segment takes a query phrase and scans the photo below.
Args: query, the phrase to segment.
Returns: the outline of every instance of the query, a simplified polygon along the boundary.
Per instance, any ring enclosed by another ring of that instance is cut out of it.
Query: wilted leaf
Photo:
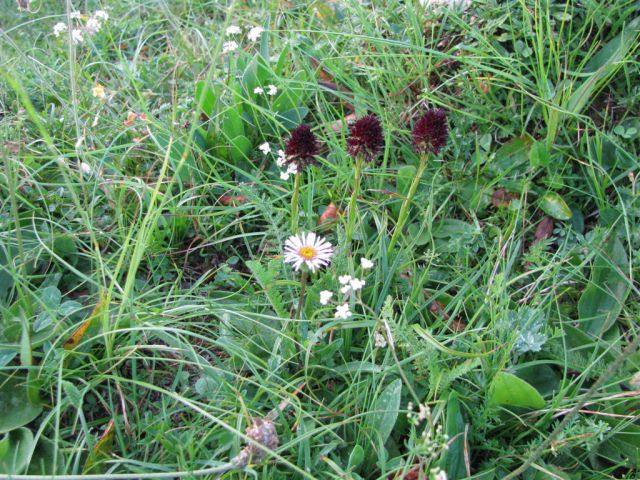
[[[494,206],[499,207],[504,207],[508,206],[512,200],[520,198],[520,195],[516,193],[508,192],[505,189],[501,188],[494,191],[491,197],[491,201]]]
[[[552,234],[554,225],[553,219],[549,216],[545,216],[538,225],[535,232],[534,237],[535,239],[533,243],[534,244],[542,240],[543,239],[547,238]]]
[[[326,222],[332,222],[339,218],[339,213],[336,205],[332,201],[323,211],[321,215],[318,220],[318,225],[321,225]]]
[[[101,295],[100,300],[87,320],[82,323],[74,332],[70,338],[66,340],[63,346],[66,350],[73,350],[80,344],[87,330],[91,325],[94,320],[104,313],[104,309],[108,307],[104,295]]]
[[[230,206],[235,206],[244,204],[248,201],[246,196],[233,196],[224,194],[219,198],[219,202],[226,206],[232,205]]]
[[[112,449],[115,435],[114,419],[111,419],[102,435],[91,451],[84,466],[84,472],[87,473],[101,460],[108,456]]]

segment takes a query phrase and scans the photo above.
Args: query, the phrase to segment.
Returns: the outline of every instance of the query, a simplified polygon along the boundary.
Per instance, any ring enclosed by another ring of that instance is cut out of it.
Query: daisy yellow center
[[[313,247],[308,246],[304,246],[299,249],[298,254],[303,258],[306,260],[310,260],[314,258],[316,255],[316,249]]]

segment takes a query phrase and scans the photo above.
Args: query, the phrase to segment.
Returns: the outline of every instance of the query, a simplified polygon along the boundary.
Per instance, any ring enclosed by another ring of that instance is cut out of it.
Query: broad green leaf
[[[237,109],[233,108],[229,108],[225,113],[223,119],[221,127],[223,133],[228,140],[233,139],[239,136],[244,136],[245,134],[244,123],[241,115]]]
[[[34,404],[30,402],[27,390],[27,380],[17,377],[8,378],[3,375],[0,379],[0,433],[8,432],[31,422],[42,412],[42,405],[38,404]]]
[[[630,289],[625,278],[619,273],[628,271],[628,258],[623,245],[618,238],[614,236],[607,243],[604,250],[594,261],[592,268],[590,282],[580,298],[578,305],[578,312],[581,323],[581,328],[588,333],[598,336],[605,332],[614,324],[629,293]]]
[[[446,471],[449,479],[454,480],[465,478],[467,477],[465,465],[465,425],[460,408],[460,404],[457,392],[453,391],[449,395],[447,402],[445,425],[445,432],[450,440],[449,448],[444,454],[441,463],[441,468]]]
[[[58,450],[56,456],[56,451],[54,443],[46,437],[40,437],[33,452],[28,468],[27,473],[31,475],[60,475],[64,473],[64,460],[60,451]]]
[[[365,456],[364,450],[360,445],[356,445],[352,450],[348,462],[348,470],[353,470],[360,466],[364,459],[364,454]]]
[[[204,80],[202,80],[197,82],[195,88],[196,94],[195,98],[196,104],[201,106],[201,110],[206,116],[210,118],[214,115],[217,98],[214,88],[210,83]]]
[[[489,403],[511,407],[520,407],[525,408],[540,409],[544,407],[545,402],[541,395],[535,388],[525,381],[512,374],[505,372],[498,372],[492,381],[489,393]]]
[[[548,192],[540,199],[540,207],[545,213],[558,220],[570,220],[572,216],[572,211],[561,196],[554,192]]]
[[[309,112],[309,109],[305,107],[298,107],[276,114],[276,119],[281,122],[283,127],[290,130],[294,128],[302,122]]]
[[[545,142],[537,141],[532,145],[529,155],[530,165],[534,168],[545,167],[549,165],[550,155]]]
[[[529,137],[517,137],[510,140],[499,148],[496,152],[493,160],[490,165],[490,168],[500,173],[509,171],[524,164],[528,163],[529,159],[529,152],[534,141]]]
[[[374,404],[373,411],[369,418],[369,424],[375,433],[376,431],[382,443],[386,442],[394,427],[398,417],[401,397],[402,383],[401,379],[396,379],[387,386],[382,392]]]
[[[433,236],[436,238],[456,238],[467,235],[472,235],[479,232],[478,228],[473,224],[456,219],[450,218],[446,218],[434,224],[433,229]]]
[[[8,433],[6,439],[7,442],[4,456],[0,456],[0,474],[20,474],[27,466],[34,448],[34,438],[32,432],[26,428],[19,428]]]
[[[249,154],[253,148],[251,141],[246,137],[243,134],[230,140],[230,156],[236,165],[243,161],[247,159]]]

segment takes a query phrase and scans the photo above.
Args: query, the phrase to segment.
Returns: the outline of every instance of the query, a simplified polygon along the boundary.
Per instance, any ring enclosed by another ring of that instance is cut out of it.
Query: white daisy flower
[[[268,142],[267,141],[259,146],[259,150],[261,150],[264,155],[270,154],[271,150],[270,146]]]
[[[105,20],[106,22],[109,18],[109,16],[107,12],[103,10],[98,10],[93,13],[93,17],[98,19],[104,22]]]
[[[262,94],[264,93],[264,89],[263,88],[258,86],[259,87],[255,87],[253,91],[254,94]]]
[[[77,29],[73,29],[71,32],[71,41],[73,45],[81,44],[84,40],[83,32],[81,30]]]
[[[86,29],[88,34],[89,32],[89,35],[93,35],[98,32],[99,32],[102,26],[98,19],[94,18],[89,18],[86,23]]]
[[[337,307],[334,316],[336,318],[347,319],[352,316],[352,312],[350,310],[349,305],[348,303],[344,303],[344,304]]]
[[[313,272],[320,267],[328,265],[333,254],[333,247],[325,238],[316,236],[314,232],[304,233],[297,235],[293,235],[288,238],[285,243],[285,256],[284,263],[293,263],[293,268],[297,271],[304,263]]]
[[[333,291],[324,290],[320,292],[320,304],[323,305],[327,305],[331,299],[333,295]]]
[[[365,280],[363,279],[352,279],[350,282],[349,286],[355,291],[360,290],[365,284]]]
[[[350,283],[352,279],[353,278],[349,275],[343,275],[338,277],[340,285],[346,285]]]
[[[230,25],[232,26],[227,27],[226,31],[226,35],[228,36],[240,34],[241,33],[241,29],[240,27],[235,25]]]
[[[277,94],[278,90],[276,86],[271,84],[267,86],[267,92],[266,90],[267,95],[273,96]]]
[[[375,330],[374,335],[374,343],[375,347],[382,348],[386,348],[387,344],[386,340],[382,334]]]
[[[223,44],[223,48],[222,53],[227,53],[232,52],[238,49],[239,47],[238,43],[235,41],[228,41]]]
[[[67,31],[68,28],[67,24],[62,22],[59,22],[55,24],[53,28],[53,32],[56,37],[59,37],[62,33]]]
[[[374,267],[374,262],[364,257],[362,257],[360,262],[361,264],[362,269],[366,269],[364,270],[370,269]]]
[[[261,36],[264,31],[264,28],[259,26],[258,26],[251,28],[248,34],[248,36],[249,40],[254,42],[258,40]]]

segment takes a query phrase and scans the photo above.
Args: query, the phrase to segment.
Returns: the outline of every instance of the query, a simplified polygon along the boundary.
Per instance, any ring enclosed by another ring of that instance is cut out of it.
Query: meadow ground
[[[294,1],[128,0],[92,1],[0,0],[0,478],[134,479],[218,478],[453,479],[572,479],[635,478],[640,460],[638,298],[640,99],[640,3],[636,0],[479,0],[426,2],[390,0]]]

